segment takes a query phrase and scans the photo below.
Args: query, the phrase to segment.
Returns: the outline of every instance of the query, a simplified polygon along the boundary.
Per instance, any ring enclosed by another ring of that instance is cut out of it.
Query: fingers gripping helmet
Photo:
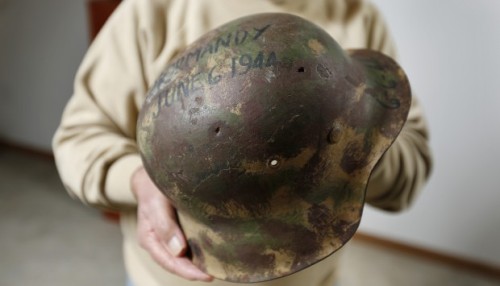
[[[137,134],[139,147],[145,167],[152,179],[176,207],[181,225],[186,235],[195,265],[217,278],[237,282],[257,282],[291,274],[315,263],[339,249],[353,236],[359,224],[362,213],[367,183],[375,165],[397,136],[405,122],[411,101],[409,84],[403,72],[393,60],[377,52],[366,50],[345,51],[322,29],[299,17],[286,14],[259,14],[236,20],[206,34],[170,63],[151,89],[139,116]]]

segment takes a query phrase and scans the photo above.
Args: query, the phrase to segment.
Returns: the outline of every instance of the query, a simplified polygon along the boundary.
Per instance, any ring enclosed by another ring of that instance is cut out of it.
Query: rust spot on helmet
[[[333,127],[332,127],[328,133],[327,139],[329,144],[334,144],[338,143],[341,139],[341,137],[342,135],[340,126],[336,125]]]

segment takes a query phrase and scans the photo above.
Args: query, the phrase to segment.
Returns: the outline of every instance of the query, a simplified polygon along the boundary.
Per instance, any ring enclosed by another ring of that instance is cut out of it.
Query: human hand
[[[153,183],[143,167],[141,167],[133,174],[131,182],[133,191],[137,199],[138,205],[137,217],[138,223],[138,239],[141,247],[145,249],[160,266],[172,273],[189,280],[196,280],[210,282],[213,278],[196,267],[186,255],[187,244],[184,236],[177,222],[175,210],[170,202]]]

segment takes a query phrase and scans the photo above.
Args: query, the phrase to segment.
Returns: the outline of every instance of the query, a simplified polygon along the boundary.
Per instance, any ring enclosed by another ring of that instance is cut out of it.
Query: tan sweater
[[[226,22],[245,15],[263,12],[285,12],[299,15],[314,22],[329,32],[343,48],[369,48],[377,50],[395,58],[396,52],[385,23],[376,9],[366,1],[348,0],[125,0],[111,17],[88,51],[76,75],[73,95],[68,103],[53,141],[53,146],[57,165],[63,182],[70,193],[91,206],[121,211],[126,267],[136,286],[173,285],[198,285],[198,283],[185,281],[163,270],[138,246],[136,235],[135,201],[130,184],[131,175],[141,164],[135,141],[137,115],[148,89],[168,62],[188,45],[206,32]],[[367,192],[367,202],[377,207],[393,211],[406,208],[421,188],[431,170],[431,157],[428,145],[428,134],[421,109],[414,99],[407,123],[395,143],[384,156],[371,178]],[[305,270],[282,279],[255,285],[333,285],[335,263],[339,255],[335,254]],[[211,285],[228,285],[232,283],[216,281]]]

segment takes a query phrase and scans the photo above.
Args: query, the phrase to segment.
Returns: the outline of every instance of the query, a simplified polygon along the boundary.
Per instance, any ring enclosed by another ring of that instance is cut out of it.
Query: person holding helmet
[[[429,176],[432,162],[424,116],[416,98],[410,96],[409,84],[399,66],[388,57],[396,58],[394,45],[379,12],[367,1],[319,0],[315,1],[263,0],[241,2],[229,0],[126,0],[117,9],[89,49],[76,76],[74,93],[67,106],[53,142],[57,166],[67,190],[87,204],[120,212],[126,269],[134,285],[196,285],[210,280],[215,285],[231,285],[235,282],[255,282],[260,285],[334,285],[339,250],[355,233],[365,202],[387,211],[397,211],[408,207]]]

